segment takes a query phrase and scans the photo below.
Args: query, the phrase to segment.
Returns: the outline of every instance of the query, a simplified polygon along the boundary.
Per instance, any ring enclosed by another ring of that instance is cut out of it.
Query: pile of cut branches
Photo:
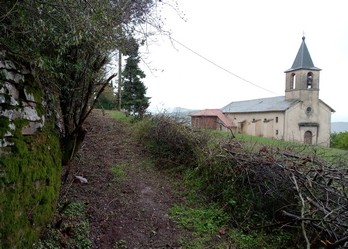
[[[324,161],[319,159],[315,156],[310,156],[302,157],[276,149],[269,147],[262,147],[258,153],[248,153],[244,150],[238,149],[241,145],[237,142],[232,140],[227,144],[223,146],[225,150],[235,163],[234,169],[235,177],[243,177],[245,186],[250,188],[253,194],[265,202],[272,202],[272,207],[274,210],[274,222],[283,228],[288,227],[297,227],[302,234],[308,249],[315,245],[325,246],[328,248],[338,248],[343,247],[347,244],[348,238],[348,168],[335,168],[329,165]]]

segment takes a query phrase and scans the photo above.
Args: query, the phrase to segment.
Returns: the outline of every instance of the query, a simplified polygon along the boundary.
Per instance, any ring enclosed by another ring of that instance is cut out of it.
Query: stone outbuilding
[[[314,66],[309,52],[305,42],[305,37],[303,37],[301,45],[291,68],[285,71],[286,76],[285,83],[285,96],[249,100],[234,102],[230,103],[221,109],[223,113],[232,123],[236,124],[238,132],[251,135],[285,140],[328,147],[330,144],[331,122],[331,113],[335,111],[319,98],[319,81],[321,69]]]
[[[231,120],[230,120],[224,115],[220,109],[206,109],[190,114],[191,118],[191,124],[193,128],[211,129],[216,130],[223,130],[236,129],[236,127]]]

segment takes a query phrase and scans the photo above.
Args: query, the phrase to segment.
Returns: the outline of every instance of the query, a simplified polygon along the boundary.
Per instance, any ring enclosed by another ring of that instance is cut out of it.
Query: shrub
[[[144,143],[146,149],[152,153],[156,159],[156,163],[162,168],[176,168],[197,167],[201,159],[202,149],[207,146],[208,138],[207,134],[198,132],[194,132],[188,127],[179,123],[171,118],[163,115],[153,117],[150,119],[145,120],[138,125],[138,130],[137,134],[139,139]]]
[[[331,134],[331,147],[339,149],[348,150],[348,132],[341,132],[339,133],[335,133]]]

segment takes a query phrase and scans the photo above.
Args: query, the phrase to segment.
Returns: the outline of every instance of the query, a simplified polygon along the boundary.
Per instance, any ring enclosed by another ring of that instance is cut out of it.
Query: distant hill
[[[190,114],[198,110],[187,109],[187,108],[176,107],[172,109],[168,114],[173,117],[184,122],[188,124],[190,124],[191,118],[190,119]]]
[[[172,109],[171,112],[172,113],[181,113],[188,114],[195,111],[195,110],[184,108],[180,107],[176,107]]]
[[[348,122],[332,122],[331,125],[331,133],[348,132]]]

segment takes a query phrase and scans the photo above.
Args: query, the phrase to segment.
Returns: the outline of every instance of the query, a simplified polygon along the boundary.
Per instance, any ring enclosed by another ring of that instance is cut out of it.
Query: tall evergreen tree
[[[130,53],[128,59],[127,57],[125,68],[122,74],[123,78],[123,83],[122,102],[121,104],[123,109],[128,113],[138,118],[143,118],[147,108],[148,108],[150,103],[149,100],[150,98],[145,96],[147,89],[143,83],[141,79],[146,77],[145,73],[139,68],[139,64],[140,60],[137,49],[136,49]]]

